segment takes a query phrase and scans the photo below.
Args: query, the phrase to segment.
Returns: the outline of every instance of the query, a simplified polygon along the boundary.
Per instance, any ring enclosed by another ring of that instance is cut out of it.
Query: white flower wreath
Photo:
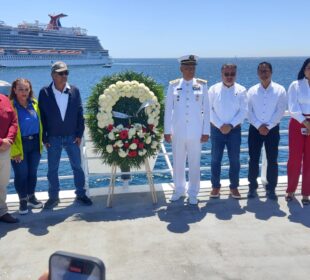
[[[99,97],[98,104],[99,102],[99,111],[97,115],[98,125],[101,129],[109,125],[114,124],[113,116],[117,116],[122,118],[130,118],[131,116],[117,112],[113,112],[112,108],[118,101],[122,97],[132,98],[137,98],[141,103],[141,107],[137,113],[143,109],[145,110],[145,113],[148,118],[147,123],[154,126],[155,128],[158,126],[160,115],[160,105],[157,98],[154,94],[145,84],[134,81],[119,81],[114,84],[110,85]],[[136,132],[128,132],[134,134]]]

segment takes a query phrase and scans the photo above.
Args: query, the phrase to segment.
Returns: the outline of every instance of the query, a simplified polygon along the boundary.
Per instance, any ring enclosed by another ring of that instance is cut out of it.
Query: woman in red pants
[[[288,187],[286,191],[286,200],[290,202],[293,198],[298,184],[300,172],[302,167],[302,201],[303,205],[310,205],[309,195],[310,197],[310,57],[304,61],[304,62],[302,67],[299,72],[297,81],[292,82],[288,90],[288,106],[291,117],[289,125],[289,157],[287,167],[288,183]]]

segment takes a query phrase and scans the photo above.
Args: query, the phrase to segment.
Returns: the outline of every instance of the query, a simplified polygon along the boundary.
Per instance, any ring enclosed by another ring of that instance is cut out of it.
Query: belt
[[[39,135],[37,134],[33,134],[35,135],[22,136],[22,139],[27,140],[32,140],[37,139]]]
[[[231,129],[233,129],[241,127],[241,124],[240,124],[236,125],[236,126]],[[216,128],[218,128],[212,123],[210,123],[211,125],[212,126]],[[309,117],[310,119],[310,114]]]

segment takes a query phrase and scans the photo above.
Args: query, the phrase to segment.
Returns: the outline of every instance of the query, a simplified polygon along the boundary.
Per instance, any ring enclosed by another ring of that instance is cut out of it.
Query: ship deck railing
[[[89,180],[93,176],[98,176],[109,179],[111,174],[111,166],[104,164],[100,155],[94,147],[88,129],[86,129],[80,146],[81,154],[82,167],[85,173],[85,187],[89,195],[106,195],[108,192],[108,186],[91,188]],[[164,157],[167,168],[162,169],[154,168],[156,162],[156,158],[150,158],[150,164],[153,174],[170,174],[172,179],[173,173],[173,169],[171,160],[172,152],[167,152],[167,149],[163,140],[160,144],[160,150],[157,157]],[[123,186],[117,186],[114,193],[133,192],[144,192],[148,191],[147,178],[144,185],[131,185],[128,187],[129,182],[124,180]],[[266,175],[267,165],[267,160],[265,150],[263,147],[260,165],[261,174],[260,175],[261,183],[264,187],[267,183]],[[119,168],[117,169],[116,176],[129,175],[147,174],[143,165],[140,169],[131,169],[130,172],[121,172]],[[171,182],[165,183],[155,182],[155,187],[157,191],[170,189],[172,192],[174,188],[171,178]],[[60,197],[66,197],[74,195],[74,189],[70,190],[62,190]],[[73,175],[60,175],[59,178],[60,182],[63,180],[73,180]],[[9,201],[17,201],[19,197],[15,194],[9,194]],[[287,180],[287,176],[279,176],[279,183],[286,184]],[[286,145],[279,145],[279,151],[288,151],[288,146]],[[212,167],[208,166],[201,166],[200,171],[210,171]],[[247,185],[248,183],[246,178],[240,178],[240,185]],[[211,155],[211,149],[206,150],[202,150],[201,154]],[[288,135],[288,130],[280,130],[280,135],[283,136]],[[287,166],[287,161],[279,161],[278,166]],[[36,180],[41,181],[47,181],[47,176],[41,176]],[[69,162],[69,158],[63,156],[60,160],[61,162]],[[248,164],[241,164],[240,170],[244,170],[248,168]],[[224,164],[220,167],[224,170],[229,169],[229,164]],[[47,192],[41,192],[40,198],[47,198]],[[240,153],[248,153],[248,148],[241,148]],[[248,137],[248,132],[242,132],[242,137]],[[229,180],[222,180],[224,185],[229,185]],[[47,164],[47,159],[41,159],[40,163]],[[207,185],[211,186],[210,181],[206,181]],[[223,153],[227,153],[226,148]],[[188,172],[188,167],[186,167],[186,172]],[[9,180],[12,184],[13,179]],[[206,186],[205,182],[202,186]],[[287,111],[285,116],[288,116]]]

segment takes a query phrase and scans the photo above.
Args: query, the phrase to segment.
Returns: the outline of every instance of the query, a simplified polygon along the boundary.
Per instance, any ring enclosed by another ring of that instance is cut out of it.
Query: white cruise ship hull
[[[77,65],[101,65],[105,67],[111,67],[112,62],[109,56],[100,58],[86,58],[88,57],[83,58],[69,57],[57,56],[46,58],[48,57],[37,57],[33,56],[33,57],[29,56],[26,58],[17,56],[13,56],[7,57],[3,55],[0,55],[0,67],[30,67],[47,66],[51,66],[54,62],[59,61],[63,61],[70,66]]]

